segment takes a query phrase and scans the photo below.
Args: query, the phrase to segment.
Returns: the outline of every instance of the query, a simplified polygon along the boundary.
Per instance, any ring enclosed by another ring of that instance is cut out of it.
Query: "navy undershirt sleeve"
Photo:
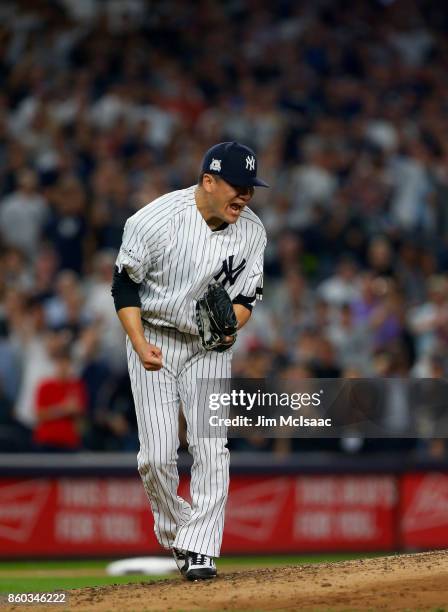
[[[139,294],[139,290],[140,284],[134,282],[129,276],[125,268],[123,267],[120,273],[116,265],[115,267],[111,291],[114,300],[115,308],[117,312],[122,308],[127,307],[141,307],[141,302]]]
[[[246,296],[242,294],[240,294],[235,298],[233,299],[232,303],[235,304],[239,304],[243,306],[249,310],[251,312],[253,308],[253,304],[256,298],[256,294],[252,296]]]

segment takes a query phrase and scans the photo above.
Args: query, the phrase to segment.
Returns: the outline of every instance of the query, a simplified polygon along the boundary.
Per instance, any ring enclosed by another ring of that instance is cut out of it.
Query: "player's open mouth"
[[[240,212],[241,210],[241,206],[237,204],[231,204],[230,207],[232,210],[236,212]]]

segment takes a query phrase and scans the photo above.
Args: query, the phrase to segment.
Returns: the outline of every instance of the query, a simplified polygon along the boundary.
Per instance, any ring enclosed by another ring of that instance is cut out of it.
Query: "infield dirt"
[[[351,561],[293,566],[271,569],[253,570],[222,574],[213,581],[188,583],[180,578],[151,583],[143,583],[82,589],[70,591],[69,606],[63,609],[83,612],[210,611],[224,610],[243,611],[332,611],[379,610],[402,611],[430,610],[434,612],[448,611],[448,551],[433,552]],[[33,612],[62,609],[55,605],[43,607],[32,605]],[[4,610],[19,610],[19,606],[10,606]]]

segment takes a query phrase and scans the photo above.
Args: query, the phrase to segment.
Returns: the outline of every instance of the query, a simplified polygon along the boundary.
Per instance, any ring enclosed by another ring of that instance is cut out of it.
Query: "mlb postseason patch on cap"
[[[221,172],[221,160],[219,159],[212,159],[212,161],[210,165],[209,170],[217,172]]]

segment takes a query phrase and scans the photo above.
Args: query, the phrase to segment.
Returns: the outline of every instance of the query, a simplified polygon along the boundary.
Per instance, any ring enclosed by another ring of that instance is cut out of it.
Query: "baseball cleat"
[[[186,556],[186,562],[181,571],[181,572],[188,581],[210,579],[217,577],[217,569],[213,558],[203,554],[194,552],[188,552]]]
[[[184,574],[184,570],[186,570],[187,559],[187,555],[184,551],[174,548],[172,550],[173,556],[179,570],[182,574]]]

